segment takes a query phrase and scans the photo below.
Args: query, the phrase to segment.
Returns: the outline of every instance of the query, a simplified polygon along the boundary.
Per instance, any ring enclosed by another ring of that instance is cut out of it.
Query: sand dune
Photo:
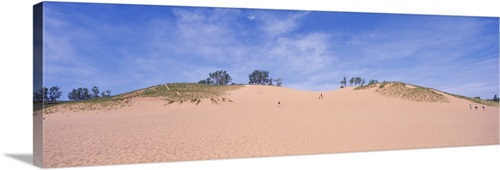
[[[348,152],[456,146],[499,144],[499,108],[486,106],[486,110],[469,110],[469,101],[444,94],[450,101],[445,103],[416,102],[385,96],[375,93],[375,89],[355,90],[349,87],[328,92],[311,92],[271,86],[248,85],[225,94],[233,102],[220,102],[214,105],[207,98],[197,105],[189,103],[165,105],[166,101],[154,98],[134,98],[132,106],[106,111],[89,111],[78,113],[61,110],[55,113],[44,115],[44,167],[76,166],[192,160],[287,155]],[[318,99],[322,93],[324,99]]]

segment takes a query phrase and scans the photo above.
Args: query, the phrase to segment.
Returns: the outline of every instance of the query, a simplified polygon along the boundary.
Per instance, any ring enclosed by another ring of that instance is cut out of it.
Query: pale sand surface
[[[91,111],[80,113],[59,112],[45,115],[44,126],[44,167],[55,167],[154,162],[268,156],[329,153],[382,150],[499,144],[499,108],[486,106],[486,110],[469,110],[469,101],[448,96],[450,103],[436,103],[414,102],[384,96],[374,93],[373,89],[364,90],[342,89],[329,92],[307,92],[272,86],[246,86],[226,94],[233,102],[226,102],[216,105],[205,99],[198,105],[190,103],[165,105],[166,101],[150,98],[134,99],[134,106],[108,111]],[[323,101],[317,98],[323,93]]]

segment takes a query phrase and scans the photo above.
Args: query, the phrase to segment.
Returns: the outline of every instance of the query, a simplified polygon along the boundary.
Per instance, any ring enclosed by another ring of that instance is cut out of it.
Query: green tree
[[[272,84],[272,80],[269,76],[269,72],[268,71],[260,70],[254,70],[249,76],[249,84],[262,84],[260,85]]]
[[[33,92],[33,101],[36,102],[44,102],[44,99],[48,98],[46,97],[47,91],[48,89],[44,87],[42,88],[41,88]]]
[[[495,94],[493,98],[493,101],[499,101],[499,99],[496,94]]]
[[[360,77],[355,77],[354,80],[354,84],[356,85],[361,84],[362,78]]]
[[[106,91],[101,93],[101,97],[107,97],[111,96],[111,91],[110,90],[106,90]]]
[[[232,81],[232,77],[224,70],[217,70],[217,71],[210,73],[209,72],[209,76],[207,79],[201,80],[197,83],[201,84],[216,85],[227,85],[231,83]]]
[[[48,103],[56,103],[57,99],[59,99],[61,96],[62,92],[58,90],[61,89],[57,86],[54,86],[50,88],[48,94]]]
[[[202,84],[212,85],[213,84],[213,80],[212,82],[211,78],[206,78],[208,79],[201,80],[197,83]]]
[[[100,94],[98,86],[94,86],[93,88],[92,86],[91,92],[92,90],[91,97],[89,98],[93,99],[101,97],[98,95]]]
[[[283,84],[283,78],[277,78],[273,81],[277,84],[275,85],[281,87]]]
[[[91,98],[90,95],[89,90],[86,88],[78,87],[80,88],[74,89],[68,93],[68,98],[71,100],[76,101],[83,100],[87,100]]]
[[[379,83],[378,80],[373,80],[373,79],[369,81],[367,85],[370,85]]]
[[[346,82],[347,84],[346,78],[347,77],[343,77],[343,80],[340,81],[341,86],[345,87],[346,85],[347,87]]]

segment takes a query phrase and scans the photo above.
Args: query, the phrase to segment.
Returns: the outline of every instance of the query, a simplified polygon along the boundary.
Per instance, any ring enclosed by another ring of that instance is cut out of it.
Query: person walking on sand
[[[475,109],[477,112],[478,107],[476,103],[475,105]]]
[[[278,102],[278,108],[280,108],[281,107],[280,102],[279,100]]]
[[[484,112],[485,110],[485,106],[483,104],[482,108]]]
[[[323,95],[321,94],[320,93],[320,98],[323,99]]]
[[[470,110],[472,110],[472,105],[470,103],[469,106]]]

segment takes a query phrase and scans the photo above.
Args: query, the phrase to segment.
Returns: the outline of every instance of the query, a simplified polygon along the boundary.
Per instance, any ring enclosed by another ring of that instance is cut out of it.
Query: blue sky
[[[109,89],[114,95],[159,84],[178,82],[195,82],[207,78],[209,73],[218,70],[226,70],[232,77],[234,83],[248,83],[248,75],[256,69],[269,71],[272,78],[284,78],[284,86],[301,90],[324,91],[338,89],[342,78],[355,76],[382,81],[400,81],[462,95],[490,98],[499,93],[499,18],[416,15],[408,15],[332,12],[219,8],[204,8],[71,3],[59,3],[52,2],[44,4],[44,85],[48,87],[56,85],[62,88],[64,100],[72,88],[99,86],[101,91]]]

